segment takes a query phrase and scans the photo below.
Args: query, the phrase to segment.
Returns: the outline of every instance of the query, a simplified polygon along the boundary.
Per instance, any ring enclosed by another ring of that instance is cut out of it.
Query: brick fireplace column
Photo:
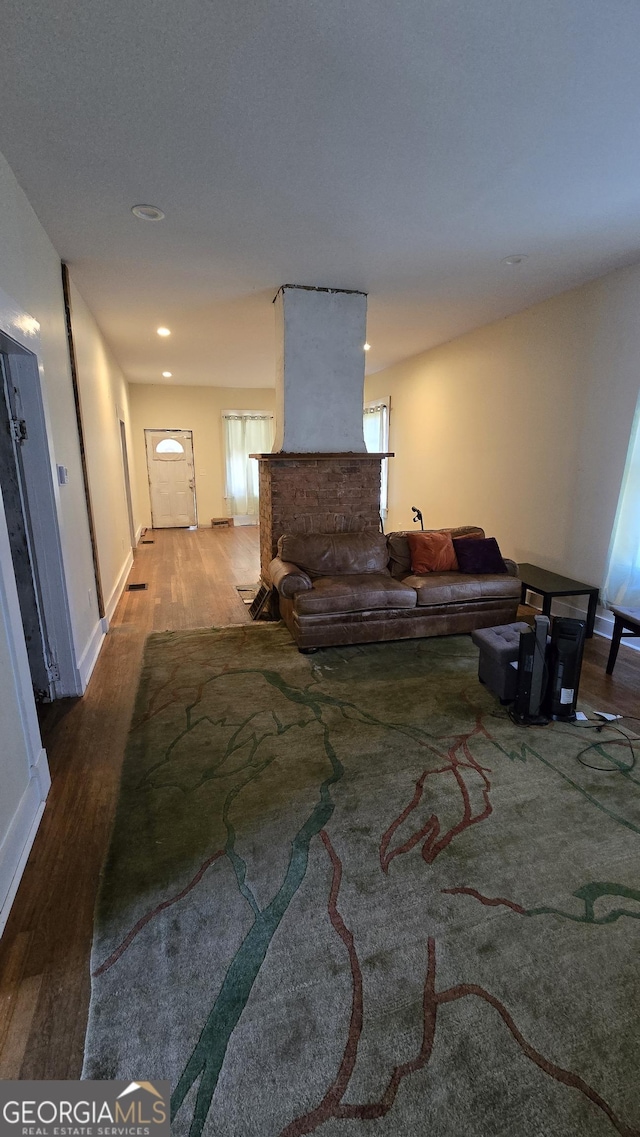
[[[279,454],[258,454],[259,467],[261,576],[266,579],[268,565],[276,554],[278,538],[284,533],[378,532],[379,526],[381,459],[387,455],[351,453]]]
[[[276,552],[278,538],[284,533],[321,533],[378,531],[381,459],[388,456],[366,452],[363,433],[364,345],[366,338],[366,294],[350,290],[284,285],[275,298],[279,346],[276,392],[277,433],[273,453],[251,455],[259,460],[261,575],[266,580],[268,566]]]

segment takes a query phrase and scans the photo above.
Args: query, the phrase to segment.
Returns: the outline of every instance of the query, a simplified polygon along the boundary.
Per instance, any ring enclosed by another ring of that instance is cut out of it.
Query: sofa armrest
[[[280,557],[275,557],[270,563],[268,572],[272,583],[280,595],[286,598],[291,598],[298,592],[312,589],[312,582],[309,576],[303,570],[293,563],[282,560]]]
[[[514,577],[518,577],[518,564],[514,561],[508,558],[503,558],[507,571],[510,575]]]

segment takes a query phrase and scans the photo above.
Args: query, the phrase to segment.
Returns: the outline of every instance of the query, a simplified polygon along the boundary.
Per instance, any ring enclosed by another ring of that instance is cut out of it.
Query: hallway
[[[249,622],[248,614],[235,586],[254,583],[258,576],[258,528],[244,527],[218,530],[155,530],[145,535],[154,544],[139,544],[129,583],[147,583],[147,590],[123,593],[85,697],[51,705],[42,725],[53,781],[45,812],[0,946],[0,1078],[71,1079],[80,1075],[90,990],[89,965],[95,898],[116,802],[121,764],[139,677],[145,638],[150,632]],[[587,642],[580,694],[595,707],[629,714],[638,713],[640,654],[623,645],[613,678],[604,676],[609,642],[598,636]]]

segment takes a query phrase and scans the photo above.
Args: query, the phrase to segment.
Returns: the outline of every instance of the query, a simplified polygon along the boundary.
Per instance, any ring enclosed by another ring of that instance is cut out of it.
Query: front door
[[[192,432],[188,430],[174,430],[146,429],[145,433],[152,520],[152,528],[171,527],[188,527],[196,524],[196,503]]]

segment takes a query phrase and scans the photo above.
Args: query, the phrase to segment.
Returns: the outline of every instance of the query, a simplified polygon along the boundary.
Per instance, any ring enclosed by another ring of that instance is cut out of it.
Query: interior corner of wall
[[[77,663],[78,689],[77,693],[81,696],[85,692],[90,678],[98,658],[104,638],[103,622],[100,618],[96,623],[87,643]]]
[[[128,575],[133,565],[133,550],[129,549],[123,564],[109,596],[105,604],[105,613],[108,623],[112,618],[116,607],[125,586]]]
[[[44,802],[46,800],[51,784],[51,779],[46,751],[44,748],[41,748],[36,759],[32,764],[33,775],[37,780],[40,792],[40,800]]]

